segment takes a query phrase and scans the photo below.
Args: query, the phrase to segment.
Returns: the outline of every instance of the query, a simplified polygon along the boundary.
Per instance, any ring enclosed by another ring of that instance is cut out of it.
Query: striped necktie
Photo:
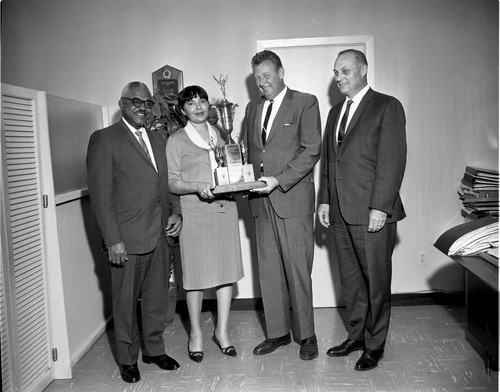
[[[266,112],[266,113],[262,130],[262,141],[263,145],[265,145],[267,137],[267,128],[270,116],[272,111],[272,107],[274,100],[271,100]]]
[[[353,102],[352,100],[348,100],[345,112],[341,121],[338,133],[338,144],[340,145],[345,135],[346,129],[347,120],[349,115],[349,111],[350,107]]]
[[[140,130],[135,131],[135,133],[137,136],[139,141],[149,160],[152,162],[152,160],[147,146],[143,138],[142,133]]]

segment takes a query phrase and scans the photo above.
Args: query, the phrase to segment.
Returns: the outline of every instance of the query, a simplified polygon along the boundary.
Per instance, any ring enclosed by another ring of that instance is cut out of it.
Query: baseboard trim
[[[454,293],[434,292],[427,293],[416,293],[394,294],[391,295],[391,302],[392,306],[404,306],[427,305],[436,305],[465,306],[465,294],[461,292]],[[231,311],[246,310],[263,310],[262,298],[249,298],[247,299],[233,299],[231,307]],[[216,299],[207,299],[203,301],[202,311],[216,311],[217,308]],[[176,313],[187,315],[187,306],[185,300],[177,300],[176,307]]]
[[[426,305],[442,305],[465,306],[465,292],[430,292],[428,293],[416,293],[394,294],[391,295],[391,302],[392,306],[403,306]]]
[[[112,323],[112,315],[108,315],[108,317],[101,321],[94,330],[75,350],[73,353],[70,353],[70,365],[72,369],[74,366],[93,345],[97,340],[109,327]]]

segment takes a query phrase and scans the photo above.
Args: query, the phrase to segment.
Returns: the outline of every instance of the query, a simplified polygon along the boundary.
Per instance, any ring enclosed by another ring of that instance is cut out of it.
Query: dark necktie
[[[272,110],[273,100],[271,100],[266,112],[266,113],[262,130],[262,141],[263,145],[265,145],[267,136],[267,128],[269,120]]]
[[[346,129],[347,120],[349,115],[349,111],[350,107],[353,102],[352,100],[348,100],[345,112],[341,121],[338,133],[338,144],[340,145],[345,135]]]
[[[142,136],[142,132],[139,130],[138,130],[134,132],[138,137],[139,143],[140,143],[148,158],[152,163],[152,160],[149,151],[145,142]]]

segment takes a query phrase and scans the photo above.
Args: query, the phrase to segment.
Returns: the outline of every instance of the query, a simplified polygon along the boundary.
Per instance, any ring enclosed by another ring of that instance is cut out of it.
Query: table
[[[482,346],[485,351],[486,355],[485,365],[487,374],[490,374],[492,368],[497,366],[498,362],[498,319],[499,313],[498,292],[498,267],[478,256],[452,256],[451,258],[464,267],[466,271],[466,288],[465,286],[468,331]]]

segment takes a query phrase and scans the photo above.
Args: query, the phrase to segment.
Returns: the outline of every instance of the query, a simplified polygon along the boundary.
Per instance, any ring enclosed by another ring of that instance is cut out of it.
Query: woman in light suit
[[[226,197],[215,197],[212,193],[214,186],[214,171],[217,165],[212,147],[225,144],[219,132],[207,122],[209,111],[208,95],[204,89],[198,86],[188,86],[178,94],[179,107],[188,120],[185,127],[172,135],[168,141],[166,150],[169,163],[168,170],[169,188],[172,193],[180,195],[181,207],[183,214],[183,229],[180,240],[183,280],[191,326],[188,350],[190,359],[196,362],[201,362],[203,358],[203,343],[200,316],[204,290],[210,288],[216,288],[218,314],[216,327],[212,339],[224,355],[237,356],[236,350],[229,340],[227,327],[234,283],[243,277],[243,272],[239,232],[238,214],[235,201]]]

